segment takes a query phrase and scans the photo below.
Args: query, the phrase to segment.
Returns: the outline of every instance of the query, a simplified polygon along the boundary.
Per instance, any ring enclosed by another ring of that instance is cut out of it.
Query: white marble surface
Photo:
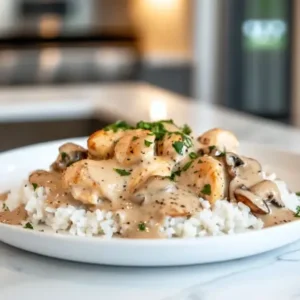
[[[0,299],[10,300],[23,299],[39,300],[44,299],[132,299],[207,300],[221,299],[268,300],[300,299],[300,241],[287,247],[254,257],[223,263],[175,268],[126,268],[108,267],[67,262],[43,257],[25,252],[0,243]],[[298,152],[300,151],[300,131],[286,126],[276,124],[229,111],[195,102],[187,102],[179,97],[145,85],[122,85],[118,86],[102,86],[62,87],[58,89],[45,88],[14,90],[3,90],[0,94],[0,121],[10,121],[17,122],[25,119],[81,117],[95,115],[101,117],[114,116],[132,121],[141,119],[174,118],[180,123],[187,122],[198,132],[214,126],[221,126],[235,131],[239,137],[245,140],[266,144]]]
[[[192,101],[163,90],[144,84],[120,84],[118,85],[93,85],[49,87],[23,88],[1,88],[0,93],[0,122],[15,122],[27,120],[80,118],[92,116],[103,118],[112,118],[123,119],[134,122],[144,119],[174,118],[177,123],[189,123],[197,134],[212,127],[224,127],[235,132],[240,139],[275,146],[279,148],[300,152],[300,130],[292,127],[253,117],[196,101]]]

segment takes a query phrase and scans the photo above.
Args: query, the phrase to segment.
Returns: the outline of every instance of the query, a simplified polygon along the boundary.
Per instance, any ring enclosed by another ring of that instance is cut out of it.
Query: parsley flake
[[[182,171],[187,171],[189,169],[193,162],[193,160],[192,160],[188,162],[183,166]]]
[[[192,159],[196,159],[197,158],[197,154],[195,152],[191,152],[190,154],[189,152],[189,157]]]
[[[190,135],[192,132],[191,128],[186,124],[185,123],[182,129],[182,132],[187,135]]]
[[[214,145],[208,147],[209,149],[210,154],[215,148],[216,150],[216,146]]]
[[[32,184],[34,192],[37,188],[38,186],[38,184],[34,183],[33,183]]]
[[[183,151],[184,143],[181,141],[177,141],[172,144],[172,145],[175,150],[178,154],[183,155]]]
[[[221,152],[221,153],[216,156],[218,157],[224,157],[226,154],[225,150],[224,152]]]
[[[152,144],[154,143],[147,140],[144,140],[144,143],[146,147],[150,147],[151,143]]]
[[[146,226],[145,222],[140,222],[138,225],[138,229],[141,231],[145,231],[146,230]]]
[[[201,193],[207,195],[211,195],[211,185],[209,184],[205,184],[202,190],[201,189]]]
[[[9,211],[9,210],[6,204],[4,202],[2,205],[2,209],[5,211]]]
[[[296,209],[295,217],[300,217],[300,206],[297,206]]]
[[[138,139],[138,137],[137,136],[133,136],[132,141],[134,141]]]
[[[181,175],[181,171],[179,168],[179,170],[172,172],[170,177],[168,178],[172,181],[176,180],[175,179],[175,176],[180,176]]]
[[[124,130],[132,129],[134,128],[127,123],[127,122],[119,120],[119,121],[116,122],[105,127],[104,130],[106,131],[113,130],[111,131],[116,132],[120,130],[121,130],[125,131]]]
[[[114,169],[119,175],[123,176],[127,176],[131,174],[131,172],[127,171],[124,169],[120,169],[114,168]]]
[[[24,226],[23,228],[27,229],[31,229],[32,231],[33,227],[32,224],[29,222],[27,222]]]

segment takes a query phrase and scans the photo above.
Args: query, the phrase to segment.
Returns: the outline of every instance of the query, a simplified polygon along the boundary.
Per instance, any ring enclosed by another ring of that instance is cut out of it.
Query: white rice
[[[99,236],[110,239],[113,235],[126,229],[126,224],[122,224],[121,220],[117,213],[97,209],[93,212],[88,211],[81,207],[68,206],[55,209],[48,206],[45,201],[47,196],[47,188],[39,187],[34,191],[32,185],[25,182],[19,189],[15,189],[11,191],[5,203],[9,210],[13,210],[21,204],[25,204],[25,208],[28,214],[28,220],[23,223],[30,222],[36,230],[40,224],[45,224],[54,231],[59,232],[68,233],[72,235],[85,236]],[[194,237],[213,236],[245,232],[251,230],[257,230],[263,228],[263,222],[250,213],[250,209],[245,205],[241,203],[236,204],[221,200],[217,201],[212,208],[209,202],[203,199],[199,198],[199,202],[204,209],[188,218],[186,217],[166,217],[160,230],[165,234],[167,238],[180,237]],[[297,206],[300,205],[300,200],[295,193],[290,193],[286,185],[283,181],[276,180],[275,174],[265,175],[266,179],[273,180],[277,185],[281,193],[282,200],[289,209],[296,211]]]

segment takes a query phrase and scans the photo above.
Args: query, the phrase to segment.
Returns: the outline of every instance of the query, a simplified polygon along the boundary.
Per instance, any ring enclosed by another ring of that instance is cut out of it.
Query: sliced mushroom
[[[245,164],[243,160],[242,160],[240,156],[232,152],[226,152],[225,156],[225,160],[226,164],[228,167],[228,171],[231,176],[234,177],[237,175],[237,168]]]
[[[242,202],[243,203],[250,208],[253,213],[262,214],[266,214],[270,213],[270,209],[266,202],[259,196],[244,188],[238,188],[234,193],[236,198],[238,202]]]
[[[200,148],[207,151],[210,147],[215,146],[218,150],[223,151],[227,151],[236,152],[238,148],[239,144],[239,143],[236,137],[232,132],[222,129],[218,128],[214,128],[204,133],[198,138],[198,142],[200,143]]]
[[[63,171],[69,166],[75,162],[82,160],[87,158],[88,154],[87,150],[80,146],[73,143],[66,143],[59,147],[59,154],[55,162],[51,165],[51,169],[58,172],[62,172]]]
[[[262,169],[260,163],[254,159],[245,157],[239,157],[235,154],[230,154],[230,152],[226,158],[226,162],[228,166],[228,171],[233,178],[229,185],[229,197],[231,201],[235,201],[235,190],[243,186],[249,188],[263,180]]]
[[[273,204],[274,204],[279,207],[285,207],[285,205],[281,198],[280,192],[277,186],[273,181],[268,180],[264,180],[251,187],[250,190],[253,193],[259,196],[264,200]]]

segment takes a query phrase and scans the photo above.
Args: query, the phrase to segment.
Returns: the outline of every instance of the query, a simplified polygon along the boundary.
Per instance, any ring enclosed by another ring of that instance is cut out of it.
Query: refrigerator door
[[[290,64],[291,40],[290,36],[291,28],[291,1],[287,0],[228,0],[227,4],[227,37],[228,42],[225,60],[225,72],[224,76],[225,84],[225,105],[240,110],[255,114],[261,116],[286,122],[290,122]]]

